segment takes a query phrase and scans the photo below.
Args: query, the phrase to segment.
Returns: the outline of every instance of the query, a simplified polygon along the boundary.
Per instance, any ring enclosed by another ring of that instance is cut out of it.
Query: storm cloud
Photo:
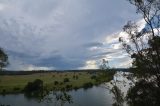
[[[106,58],[110,61],[110,65],[114,67],[127,67],[130,65],[126,65],[130,61],[125,52],[121,49],[117,39],[118,37],[117,33],[121,32],[123,25],[125,25],[128,20],[138,20],[140,19],[138,15],[136,15],[135,8],[131,5],[125,0],[120,1],[114,0],[52,0],[0,0],[0,46],[9,54],[10,64],[7,69],[13,69],[17,70],[22,69],[68,69],[91,68],[97,68],[102,58]],[[123,66],[122,62],[127,63]],[[93,67],[93,63],[96,65]],[[92,63],[90,68],[90,63]]]

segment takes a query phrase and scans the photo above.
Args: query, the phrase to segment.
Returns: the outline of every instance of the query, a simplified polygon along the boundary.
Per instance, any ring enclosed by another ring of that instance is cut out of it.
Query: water
[[[71,94],[72,100],[73,98],[73,103],[69,104],[70,103],[65,103],[64,106],[112,106],[112,95],[109,90],[101,86],[97,86],[99,87],[93,87],[86,90],[82,89],[80,89],[76,91],[71,91],[67,92],[70,96]],[[3,104],[13,106],[55,106],[56,102],[56,100],[53,100],[52,102],[42,101],[44,102],[39,102],[35,99],[29,99],[24,96],[24,94],[19,94],[15,95],[11,94],[13,95],[0,96],[0,104]],[[50,97],[54,96],[50,94]]]

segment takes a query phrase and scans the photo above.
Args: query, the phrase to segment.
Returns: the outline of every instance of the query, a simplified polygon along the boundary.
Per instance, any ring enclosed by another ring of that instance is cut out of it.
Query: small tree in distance
[[[8,56],[7,55],[1,47],[0,50],[0,71],[9,64],[8,60]]]
[[[100,69],[103,70],[109,69],[109,63],[106,59],[102,59],[102,64],[100,65]]]

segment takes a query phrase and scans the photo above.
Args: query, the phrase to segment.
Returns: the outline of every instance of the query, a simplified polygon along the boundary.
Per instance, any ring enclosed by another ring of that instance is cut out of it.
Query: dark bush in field
[[[66,85],[66,89],[68,90],[72,88],[72,85]]]
[[[54,85],[58,85],[60,83],[58,81],[54,81]]]
[[[64,84],[65,82],[69,82],[70,81],[69,78],[64,78],[64,82],[63,80]]]
[[[75,79],[75,75],[73,75],[73,79]]]
[[[74,88],[75,92],[78,88],[76,85]]]
[[[94,85],[93,84],[92,82],[87,82],[89,83],[84,83],[83,86],[84,89],[90,88]]]
[[[4,88],[2,91],[2,94],[5,94],[6,92],[6,90]]]
[[[43,89],[43,81],[39,79],[37,79],[33,82],[27,82],[29,83],[25,86],[24,91],[26,92],[30,92],[39,91]]]
[[[77,74],[76,76],[76,80],[79,78]]]
[[[77,79],[76,80],[79,78],[78,75],[73,75],[73,79]]]
[[[16,87],[12,90],[17,91],[21,89],[18,87]]]
[[[90,77],[92,78],[90,79],[94,79],[98,78],[94,75]]]
[[[63,85],[63,82],[60,82],[60,85]]]

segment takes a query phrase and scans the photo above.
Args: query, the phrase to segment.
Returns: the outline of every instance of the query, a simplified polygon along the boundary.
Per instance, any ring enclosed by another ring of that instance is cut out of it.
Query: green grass
[[[45,87],[49,90],[60,90],[64,88],[68,85],[72,85],[72,87],[71,89],[75,88],[79,88],[83,87],[84,84],[87,83],[91,82],[92,83],[95,85],[99,84],[106,81],[110,81],[112,79],[113,75],[114,74],[106,74],[107,76],[102,80],[100,72],[98,72],[95,74],[99,77],[96,77],[101,79],[97,81],[97,80],[91,78],[93,75],[87,72],[64,72],[62,73],[52,72],[50,73],[38,73],[27,75],[8,75],[0,76],[0,93],[6,92],[4,93],[18,93],[22,92],[22,91],[27,84],[28,82],[32,82],[36,79],[41,79],[43,82]],[[69,82],[64,82],[64,79],[67,78],[69,79]],[[78,76],[78,79],[74,79],[73,76],[76,75]],[[58,84],[56,85],[53,83],[56,81],[58,81]],[[106,72],[109,73],[111,72]]]

